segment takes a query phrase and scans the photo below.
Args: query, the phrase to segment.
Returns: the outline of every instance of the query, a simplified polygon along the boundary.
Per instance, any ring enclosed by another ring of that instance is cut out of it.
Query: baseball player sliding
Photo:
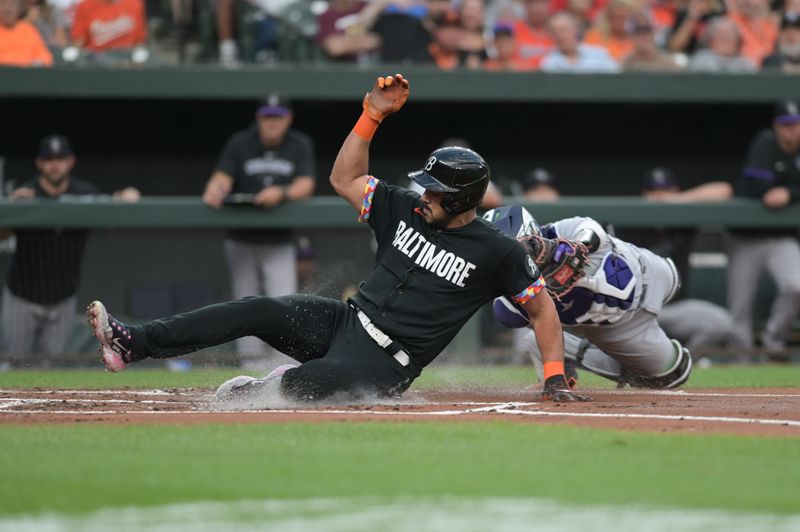
[[[570,389],[564,374],[563,335],[554,303],[544,289],[544,280],[522,245],[475,215],[490,180],[490,168],[480,155],[463,147],[445,147],[431,153],[422,169],[408,175],[426,190],[421,196],[368,175],[370,141],[384,119],[402,108],[409,95],[409,82],[400,74],[379,78],[363,100],[363,113],[344,142],[335,161],[330,178],[335,191],[359,212],[359,220],[371,226],[378,244],[375,268],[348,302],[308,295],[253,297],[213,305],[131,327],[112,317],[98,300],[90,304],[87,312],[106,367],[115,372],[141,359],[174,357],[246,336],[255,336],[300,362],[301,366],[283,366],[264,378],[235,377],[216,390],[219,401],[254,398],[267,390],[278,390],[284,397],[297,400],[319,400],[333,397],[351,399],[365,395],[396,396],[403,392],[481,306],[499,296],[507,296],[531,318],[526,323],[534,330],[544,378],[544,395],[556,401],[588,400]]]
[[[577,217],[565,219],[540,227],[531,214],[521,206],[507,206],[487,212],[483,218],[492,222],[505,233],[519,239],[525,244],[545,279],[548,290],[555,299],[560,321],[569,330],[564,336],[566,358],[571,364],[615,381],[620,385],[648,388],[674,388],[686,382],[691,372],[692,362],[689,351],[676,340],[668,338],[656,320],[661,307],[672,298],[680,286],[679,276],[672,261],[611,236],[594,219]],[[494,316],[503,325],[514,328],[526,327],[528,320],[525,310],[509,298],[499,297],[493,303]],[[525,341],[535,365],[541,366],[541,354],[535,339],[536,331],[531,331]]]

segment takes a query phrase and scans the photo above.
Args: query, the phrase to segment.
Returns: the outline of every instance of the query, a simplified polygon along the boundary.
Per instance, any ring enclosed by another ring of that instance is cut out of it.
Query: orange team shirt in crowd
[[[583,43],[601,47],[606,49],[607,51],[615,60],[620,61],[632,52],[634,45],[632,39],[628,38],[622,39],[611,36],[605,37],[602,32],[595,28],[591,28],[586,32]]]
[[[755,22],[750,21],[740,13],[734,12],[727,16],[736,24],[740,31],[742,38],[741,54],[751,60],[757,65],[761,65],[763,59],[767,56],[773,53],[778,36],[779,30],[778,21],[773,17],[765,17]]]
[[[514,56],[516,60],[527,65],[529,69],[538,69],[545,55],[553,49],[554,45],[552,38],[546,29],[535,29],[530,27],[523,20],[515,20],[513,28],[513,32],[515,40],[515,47]]]
[[[484,61],[483,66],[486,71],[522,71],[531,70],[531,66],[530,62],[512,58],[506,61],[494,58],[489,58]]]
[[[147,36],[144,6],[143,0],[84,0],[77,6],[72,31],[72,40],[91,51],[104,51],[113,49],[134,47],[143,43]]]
[[[27,21],[19,21],[12,28],[0,27],[0,64],[5,65],[25,67],[30,66],[50,66],[53,62],[52,55],[37,29]]]

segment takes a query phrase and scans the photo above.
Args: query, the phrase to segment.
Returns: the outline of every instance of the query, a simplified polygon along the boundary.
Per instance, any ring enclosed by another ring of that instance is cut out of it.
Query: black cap
[[[782,30],[788,28],[793,28],[800,29],[800,14],[792,11],[788,11],[783,14],[780,27]]]
[[[671,170],[661,167],[655,167],[645,172],[644,178],[642,186],[644,190],[663,190],[678,187],[678,184]]]
[[[796,101],[789,100],[778,103],[775,108],[774,119],[775,122],[782,125],[800,122],[800,107]]]
[[[544,168],[538,167],[525,174],[523,181],[523,185],[524,189],[529,189],[538,186],[545,185],[557,188],[557,181],[554,175]]]
[[[67,138],[61,135],[55,134],[46,136],[42,139],[37,157],[44,159],[49,158],[63,158],[70,157],[74,155],[69,142]]]
[[[281,117],[286,116],[292,112],[292,107],[290,102],[286,99],[277,94],[271,94],[268,97],[261,101],[257,110],[257,116],[262,117]]]

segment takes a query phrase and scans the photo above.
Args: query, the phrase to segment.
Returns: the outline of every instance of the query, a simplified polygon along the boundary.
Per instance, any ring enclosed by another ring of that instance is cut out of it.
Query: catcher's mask
[[[423,169],[408,174],[409,178],[428,191],[447,193],[441,202],[441,206],[448,215],[453,216],[470,210],[477,207],[481,202],[488,186],[490,178],[490,170],[488,165],[482,157],[471,149],[454,146],[440,148],[431,153]]]
[[[519,205],[509,205],[490,210],[485,213],[482,218],[487,221],[493,224],[505,234],[516,239],[537,234],[541,234],[541,227],[530,212],[525,208]]]

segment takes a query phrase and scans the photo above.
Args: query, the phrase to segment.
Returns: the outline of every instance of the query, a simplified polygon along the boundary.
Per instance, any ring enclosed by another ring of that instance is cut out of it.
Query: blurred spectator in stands
[[[741,49],[741,54],[748,59],[755,65],[760,66],[764,58],[773,53],[779,32],[779,19],[770,9],[770,0],[731,0],[733,7],[728,16],[738,27],[742,42]]]
[[[498,25],[513,25],[516,20],[524,20],[526,15],[525,12],[524,0],[494,0],[487,3],[487,11],[485,21],[485,26],[493,28]]]
[[[290,128],[294,117],[290,102],[274,94],[263,101],[256,110],[256,123],[248,129],[233,134],[225,146],[215,169],[205,188],[202,201],[215,209],[227,204],[247,204],[271,210],[284,203],[302,200],[313,195],[316,180],[314,144],[310,136]],[[225,241],[225,251],[231,275],[233,298],[259,295],[280,296],[297,292],[297,266],[292,232],[284,230],[230,230]],[[243,363],[249,363],[248,357],[256,358],[268,351],[265,343],[253,336],[237,340],[237,351],[244,356]]]
[[[756,66],[751,60],[741,55],[741,37],[738,28],[734,22],[727,18],[715,18],[708,24],[704,38],[708,47],[697,52],[691,57],[688,67],[691,71],[744,73],[755,72]]]
[[[394,1],[380,0],[374,0],[383,4],[385,8],[378,17],[373,27],[373,31],[379,35],[382,44],[379,53],[381,62],[386,63],[421,64],[430,64],[434,62],[428,50],[432,40],[431,32],[433,25],[431,20],[438,18],[443,13],[449,10],[449,2],[445,0],[428,0],[424,2],[416,0],[398,0]]]
[[[481,68],[488,57],[488,46],[485,33],[486,7],[484,0],[461,0],[458,11],[463,29],[459,45],[462,57],[462,64],[467,68],[476,69]]]
[[[601,10],[600,4],[605,4],[605,2],[592,2],[592,0],[567,0],[562,9],[554,10],[553,5],[558,2],[550,1],[551,12],[564,11],[572,15],[578,24],[581,37],[583,37],[595,19],[598,11]]]
[[[52,55],[38,31],[28,20],[20,20],[21,8],[21,0],[0,0],[0,65],[24,67],[39,66],[50,66],[53,61]]]
[[[724,347],[742,347],[734,333],[734,320],[725,308],[705,300],[687,298],[689,291],[690,255],[697,230],[693,228],[677,228],[647,227],[642,229],[630,228],[618,232],[619,237],[638,246],[646,248],[661,256],[672,259],[681,278],[681,287],[670,302],[663,307],[658,317],[659,323],[668,335],[679,340],[691,351],[694,358],[699,358],[710,349]],[[723,181],[709,182],[688,189],[682,190],[672,170],[662,167],[656,167],[646,170],[641,190],[642,197],[653,202],[687,203],[696,202],[721,202],[729,200],[733,195],[732,185]]]
[[[716,17],[724,16],[726,12],[725,3],[721,0],[688,0],[687,5],[678,11],[667,42],[668,50],[674,53],[693,54],[700,48],[700,42],[710,21]]]
[[[620,61],[632,52],[634,44],[629,29],[629,21],[637,10],[632,0],[611,0],[599,15],[594,24],[586,32],[583,39],[585,44],[604,48],[614,60]]]
[[[5,356],[15,357],[30,355],[63,355],[69,334],[77,316],[77,292],[81,267],[88,231],[84,229],[47,228],[47,229],[15,229],[16,249],[12,258],[2,297],[2,340],[0,350]],[[56,200],[63,196],[92,195],[100,193],[92,183],[75,178],[70,174],[77,160],[68,140],[60,135],[49,135],[42,140],[35,162],[39,174],[13,190],[10,196],[14,201],[42,198]],[[114,193],[114,198],[123,201],[139,201],[139,191],[134,188],[126,188]],[[4,231],[4,237],[10,237],[11,231]]]
[[[584,44],[580,42],[577,24],[573,16],[564,12],[554,14],[549,23],[550,29],[556,48],[547,54],[541,64],[541,70],[549,72],[618,72],[617,64],[604,48]]]
[[[632,52],[624,59],[622,66],[624,71],[676,71],[680,68],[676,61],[669,55],[663,52],[657,45],[654,34],[654,29],[649,20],[644,17],[635,17],[631,23],[631,33],[634,46]]]
[[[464,32],[459,16],[456,12],[451,11],[443,14],[433,21],[432,35],[433,39],[429,46],[429,53],[434,60],[438,68],[442,70],[453,70],[457,68],[465,66],[464,61],[467,55],[462,54],[460,46]]]
[[[380,37],[371,30],[373,23],[384,7],[379,0],[368,3],[361,0],[333,0],[326,11],[319,15],[316,41],[323,50],[328,58],[336,61],[370,63],[372,54],[381,46]]]
[[[238,63],[239,49],[235,36],[235,30],[236,8],[235,0],[215,0],[212,4],[215,10],[218,42],[219,60],[222,65],[227,66],[233,66]]]
[[[800,246],[797,227],[778,229],[731,229],[728,248],[728,304],[737,324],[737,333],[745,345],[753,346],[753,306],[762,272],[766,270],[776,282],[777,292],[770,314],[761,336],[762,346],[770,353],[780,354],[784,350],[788,332],[800,309]],[[751,141],[744,163],[737,192],[741,196],[757,198],[769,209],[778,210],[800,201],[800,107],[795,100],[777,104],[771,128],[759,131]]]
[[[429,51],[439,69],[446,70],[452,70],[458,68],[466,68],[477,69],[482,67],[484,60],[488,57],[485,48],[482,32],[475,29],[469,30],[464,26],[464,22],[457,11],[450,11],[444,13],[433,21],[433,41],[429,47]],[[474,5],[477,1],[479,5],[483,0],[467,0],[464,5]]]
[[[546,54],[550,52],[554,46],[553,38],[548,27],[548,22],[550,15],[548,0],[524,0],[525,8],[525,18],[513,21],[513,31],[516,42],[515,57],[521,63],[526,63],[529,69],[534,70],[538,69]]]
[[[64,48],[68,43],[68,35],[65,21],[57,8],[45,0],[26,0],[24,19],[35,26],[49,48]]]
[[[781,23],[781,28],[778,40],[777,49],[775,53],[765,58],[762,64],[762,70],[779,71],[785,73],[789,73],[800,74],[800,13],[788,12],[784,14]]]
[[[215,10],[219,57],[219,61],[223,66],[234,67],[238,65],[241,58],[239,46],[236,36],[238,12],[243,5],[252,12],[248,23],[252,25],[253,51],[254,57],[248,58],[263,63],[271,62],[277,54],[279,25],[278,20],[284,10],[296,2],[296,0],[249,0],[245,3],[237,3],[237,0],[213,0],[212,4]]]
[[[527,173],[523,179],[523,194],[525,198],[531,201],[536,202],[550,203],[558,201],[560,194],[557,181],[554,175],[545,168],[537,167]]]
[[[77,7],[71,31],[71,38],[74,45],[90,53],[95,60],[110,61],[123,60],[121,55],[117,56],[119,52],[132,52],[142,50],[147,38],[147,22],[145,14],[145,6],[143,0],[83,0]],[[125,60],[130,58],[126,55]]]
[[[500,71],[504,70],[517,71],[529,70],[529,66],[528,62],[520,59],[515,55],[515,41],[513,31],[513,26],[506,24],[498,24],[494,29],[494,38],[493,38],[490,57],[484,63],[484,68],[489,71]]]

